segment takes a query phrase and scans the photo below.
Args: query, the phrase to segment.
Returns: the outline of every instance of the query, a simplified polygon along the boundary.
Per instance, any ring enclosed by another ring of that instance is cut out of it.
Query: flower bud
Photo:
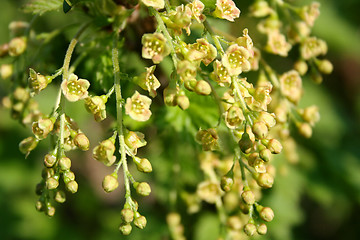
[[[300,60],[296,62],[295,61],[294,68],[300,75],[300,76],[304,76],[308,70],[308,66],[306,62],[302,60]]]
[[[212,91],[211,87],[209,83],[203,80],[199,80],[196,84],[194,89],[197,94],[202,95],[209,95]]]
[[[41,195],[43,193],[44,185],[42,181],[40,184],[39,182],[36,186],[35,191],[36,195]]]
[[[249,153],[250,150],[253,146],[253,141],[251,141],[249,134],[246,132],[245,131],[242,135],[242,136],[239,142],[238,143],[240,148],[242,152],[247,153]]]
[[[140,182],[142,183],[137,182],[136,181],[133,185],[139,195],[143,196],[147,196],[151,193],[151,189],[149,184],[145,182]]]
[[[261,18],[267,16],[273,12],[273,10],[269,5],[267,1],[261,0],[257,0],[259,1],[255,1],[250,7],[250,11],[252,16]]]
[[[298,103],[301,97],[302,93],[302,80],[298,72],[294,70],[291,70],[281,75],[280,80],[279,78],[280,84],[281,92],[287,99],[296,104]]]
[[[138,213],[135,216],[134,225],[140,229],[146,228],[145,227],[147,223],[147,222],[146,218]]]
[[[15,37],[17,38],[13,38],[9,43],[9,55],[12,56],[18,56],[22,54],[26,49],[27,45],[27,41],[25,37]]]
[[[311,124],[305,123],[301,123],[297,125],[298,129],[300,134],[306,138],[310,138],[312,135],[312,129],[310,125]]]
[[[164,103],[168,106],[175,106],[177,105],[176,98],[177,94],[177,90],[169,87],[165,88],[163,93],[164,99]]]
[[[87,151],[89,148],[90,143],[89,140],[84,133],[78,133],[73,140],[75,145],[80,149],[84,151]]]
[[[231,189],[234,183],[234,181],[232,177],[227,176],[223,176],[221,179],[221,183],[220,185],[222,190],[226,192],[229,192]]]
[[[187,110],[185,109],[189,108],[190,104],[189,98],[185,95],[178,95],[176,98],[177,105],[183,110]]]
[[[225,122],[228,128],[229,127],[230,129],[234,129],[240,126],[241,124],[245,119],[245,118],[242,111],[238,106],[234,105],[232,105],[225,113]]]
[[[257,179],[257,182],[260,187],[261,185],[261,187],[266,189],[267,188],[271,188],[274,182],[274,178],[268,173],[266,172],[264,173],[260,173]]]
[[[264,122],[260,121],[255,123],[254,124],[252,128],[253,133],[254,133],[257,138],[262,139],[266,137],[268,133],[268,128]]]
[[[325,59],[323,60],[318,61],[320,62],[316,62],[318,67],[319,71],[324,74],[330,74],[333,70],[333,66],[331,62],[329,60]]]
[[[39,140],[33,137],[29,137],[23,140],[19,143],[19,149],[23,154],[27,154],[33,150],[34,149],[35,149],[39,141]]]
[[[59,185],[59,184],[58,180],[53,177],[49,177],[51,178],[47,178],[46,181],[46,185],[47,189],[52,190],[52,189],[56,189]]]
[[[43,168],[42,173],[42,178],[46,179],[54,176],[55,172],[53,168]]]
[[[313,126],[314,124],[320,120],[320,116],[319,111],[317,106],[314,105],[306,108],[305,108],[302,114],[303,119],[311,125]]]
[[[63,174],[63,179],[65,184],[69,183],[71,181],[75,180],[75,176],[74,172],[70,171],[65,171]]]
[[[7,43],[0,45],[0,57],[2,57],[7,56],[7,55],[9,51],[9,44]]]
[[[252,223],[248,223],[244,226],[244,230],[245,234],[249,236],[253,236],[256,232],[256,226]]]
[[[152,166],[149,160],[145,158],[140,158],[135,156],[133,159],[135,164],[136,164],[138,171],[146,173],[152,172]]]
[[[0,67],[0,77],[4,80],[5,80],[11,77],[13,73],[13,65],[11,64],[2,64]]]
[[[74,193],[76,193],[78,190],[78,183],[75,181],[73,180],[71,181],[66,184],[66,188],[69,192]]]
[[[275,114],[267,113],[269,112],[261,111],[257,119],[260,122],[261,121],[265,123],[268,128],[271,128],[275,126],[276,125]]]
[[[239,216],[235,215],[236,216],[230,216],[227,220],[227,225],[233,230],[240,230],[242,226],[242,222]]]
[[[71,166],[71,162],[70,158],[64,156],[60,158],[59,162],[59,166],[62,171],[64,171],[69,170]]]
[[[35,205],[36,210],[40,212],[44,210],[44,206],[43,202],[42,202],[39,200],[38,200]]]
[[[283,147],[282,146],[280,142],[276,139],[270,139],[267,145],[267,147],[273,154],[277,154],[281,152]]]
[[[242,191],[241,197],[246,204],[251,205],[255,203],[255,197],[254,193],[250,190],[248,190],[243,192]]]
[[[53,154],[46,154],[44,158],[44,165],[49,168],[53,166],[55,164],[56,160],[56,156]]]
[[[133,221],[134,217],[134,213],[131,209],[127,208],[125,208],[121,210],[121,216],[122,220],[126,223],[131,223]]]
[[[266,224],[263,223],[261,224],[257,227],[257,231],[259,235],[265,235],[267,232],[267,228]]]
[[[259,152],[260,158],[266,162],[270,161],[271,157],[272,157],[271,152],[269,149],[263,149]]]
[[[113,174],[105,176],[102,183],[102,188],[103,186],[104,191],[108,193],[113,191],[117,188],[119,184],[118,185],[117,175],[118,174],[114,173]]]
[[[126,224],[121,224],[119,228],[120,232],[124,235],[128,235],[130,234],[132,230],[132,226],[128,223]]]
[[[260,216],[262,220],[267,221],[265,222],[269,222],[272,221],[274,217],[274,213],[272,209],[268,207],[264,207],[264,209],[263,207],[259,213]]]
[[[195,91],[195,87],[196,87],[198,81],[194,78],[192,79],[186,79],[184,82],[184,86],[187,90],[191,91]]]
[[[66,201],[66,197],[64,192],[60,190],[56,192],[55,197],[56,198],[54,198],[56,202],[63,203]]]
[[[46,215],[50,217],[51,217],[55,215],[55,207],[51,206],[48,206],[46,210]]]

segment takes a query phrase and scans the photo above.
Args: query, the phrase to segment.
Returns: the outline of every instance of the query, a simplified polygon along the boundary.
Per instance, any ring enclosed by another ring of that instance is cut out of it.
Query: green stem
[[[225,53],[217,36],[212,29],[210,25],[206,19],[203,23],[205,28],[209,33],[214,42],[217,49],[220,53],[221,56],[225,54]]]
[[[119,38],[119,32],[116,32],[114,36],[113,42],[112,57],[114,76],[114,86],[116,98],[116,113],[117,119],[116,126],[118,134],[119,140],[119,145],[120,149],[119,150],[121,157],[119,165],[118,163],[117,171],[122,163],[123,168],[123,172],[125,188],[125,194],[126,202],[132,203],[131,196],[130,184],[128,176],[128,168],[126,158],[126,154],[124,134],[123,125],[123,108],[121,91],[120,76],[119,57],[119,53],[117,45]]]
[[[249,113],[247,106],[243,97],[241,93],[241,91],[237,81],[238,81],[238,78],[236,76],[232,76],[231,78],[231,82],[234,89],[235,93],[237,96],[238,100],[240,104],[241,110],[242,108],[243,113],[251,125],[253,124],[253,122]]]

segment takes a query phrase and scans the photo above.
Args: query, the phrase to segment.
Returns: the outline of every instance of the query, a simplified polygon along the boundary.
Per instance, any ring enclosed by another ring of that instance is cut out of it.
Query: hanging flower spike
[[[165,4],[165,1],[163,0],[140,0],[144,3],[143,4],[149,7],[152,7],[158,10],[163,9]]]
[[[142,57],[146,59],[152,59],[155,65],[156,64],[160,63],[163,59],[165,57],[170,53],[170,50],[166,43],[166,39],[163,34],[159,33],[155,33],[151,34],[144,34],[142,38],[142,42],[143,46],[142,51]]]
[[[236,7],[235,3],[231,0],[217,0],[216,3],[216,8],[214,12],[213,13],[214,16],[219,18],[228,20],[229,21],[233,22],[235,18],[238,18],[240,14],[240,10]]]
[[[222,63],[227,70],[230,75],[232,76],[236,76],[240,74],[244,71],[249,71],[251,67],[249,60],[250,55],[249,51],[245,48],[236,44],[232,44],[227,50],[226,53],[223,57],[222,59]]]
[[[160,83],[154,74],[154,72],[156,67],[155,65],[148,68],[146,66],[146,73],[142,73],[139,77],[135,77],[134,80],[134,82],[140,86],[143,89],[149,92],[149,95],[154,98],[157,94],[156,89],[158,89],[161,85]]]
[[[69,79],[66,79],[62,82],[61,87],[62,91],[64,95],[70,102],[74,102],[84,98],[88,97],[88,93],[87,89],[89,88],[90,84],[88,80],[82,79],[78,79],[78,77],[74,74],[70,74]]]
[[[131,98],[127,98],[127,100],[125,106],[125,112],[133,119],[137,121],[147,121],[150,117],[152,113],[151,112],[149,108],[150,108],[151,103],[151,99],[145,96],[140,94],[136,91],[135,92]]]
[[[199,23],[204,22],[206,18],[204,14],[201,13],[203,12],[205,5],[199,0],[194,0],[193,2],[189,4],[192,12],[192,18],[199,22]]]
[[[280,81],[281,91],[283,95],[287,97],[290,101],[296,104],[300,100],[302,93],[302,80],[298,72],[294,70],[292,70],[285,73],[280,77]]]

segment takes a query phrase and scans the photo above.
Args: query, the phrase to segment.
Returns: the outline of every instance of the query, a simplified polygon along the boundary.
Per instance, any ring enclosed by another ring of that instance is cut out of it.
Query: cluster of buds
[[[142,229],[146,227],[147,221],[145,217],[138,212],[138,204],[133,199],[132,201],[133,205],[128,202],[126,202],[122,210],[121,211],[121,215],[122,223],[121,223],[119,228],[120,232],[124,235],[128,235],[132,232],[132,227],[131,223],[133,223],[137,228]]]
[[[53,204],[52,200],[56,202],[61,203],[65,202],[66,198],[64,191],[60,189],[60,179],[62,179],[66,190],[72,193],[76,193],[78,189],[78,184],[75,180],[75,174],[70,170],[71,164],[71,160],[64,155],[60,156],[55,152],[57,151],[53,151],[45,155],[44,160],[44,168],[42,174],[42,179],[40,183],[36,186],[36,194],[39,195],[39,199],[36,203],[36,208],[38,211],[45,212],[46,215],[51,216],[55,215],[55,208]]]
[[[166,217],[166,221],[168,225],[172,239],[177,240],[182,240],[186,239],[184,235],[184,227],[181,222],[181,217],[179,213],[175,212],[170,212]]]

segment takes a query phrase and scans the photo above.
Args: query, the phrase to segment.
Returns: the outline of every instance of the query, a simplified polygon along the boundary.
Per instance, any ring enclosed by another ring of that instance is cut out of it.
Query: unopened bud
[[[259,225],[257,229],[258,234],[261,235],[265,235],[267,232],[267,228],[266,224],[263,223]]]
[[[151,193],[151,189],[149,184],[145,182],[141,182],[141,183],[136,182],[132,185],[135,187],[138,194],[143,196],[147,196]]]
[[[246,204],[251,205],[255,203],[255,197],[254,193],[250,190],[249,190],[242,192],[241,196],[243,200]]]
[[[267,147],[272,153],[277,154],[281,152],[283,147],[282,146],[280,142],[276,139],[270,139],[267,145]]]
[[[231,189],[234,183],[234,181],[232,177],[227,176],[223,176],[221,179],[221,183],[220,185],[222,190],[226,192],[229,192]]]
[[[310,138],[312,135],[312,129],[310,125],[311,124],[306,123],[302,123],[297,126],[300,134],[306,138]]]
[[[0,77],[4,80],[8,79],[13,73],[13,65],[9,64],[2,64],[0,67]]]
[[[55,207],[51,206],[48,206],[46,210],[46,216],[47,214],[50,218],[51,217],[55,215]]]
[[[264,122],[268,128],[271,128],[275,126],[276,124],[275,115],[264,111],[263,111],[261,112],[260,113],[258,119],[259,122]]]
[[[55,195],[55,201],[56,201],[60,203],[64,203],[66,201],[66,197],[64,192],[62,191],[57,191]]]
[[[65,171],[63,174],[63,179],[65,184],[69,183],[71,181],[75,180],[75,176],[74,172],[70,171]]]
[[[49,168],[53,166],[55,164],[56,160],[56,156],[52,154],[46,154],[44,158],[44,165]]]
[[[195,88],[195,92],[200,95],[208,95],[210,94],[212,90],[210,84],[207,82],[203,80],[199,80],[196,85]]]
[[[324,60],[320,60],[317,64],[319,71],[324,74],[330,74],[333,70],[333,66],[331,62],[329,60],[325,59]]]
[[[129,224],[121,224],[119,228],[120,232],[124,235],[128,235],[130,234],[132,230],[132,226]]]
[[[274,178],[268,173],[264,172],[266,173],[260,173],[258,177],[257,182],[259,185],[260,186],[264,188],[271,188],[274,182]]]
[[[146,173],[152,172],[152,166],[149,160],[145,158],[134,157],[134,159],[133,159],[137,167],[138,171]]]
[[[75,181],[73,180],[71,181],[66,184],[66,188],[69,192],[74,193],[76,193],[78,190],[78,183]]]
[[[187,96],[183,95],[178,95],[176,98],[177,105],[183,110],[187,110],[185,109],[189,108],[190,104],[189,98]]]
[[[271,154],[272,154],[270,150],[268,149],[263,149],[259,152],[260,158],[266,162],[270,161],[272,156]]]
[[[53,177],[49,177],[51,178],[46,179],[46,185],[47,189],[51,190],[52,189],[56,189],[59,185],[59,184],[58,180]]]
[[[9,43],[9,55],[12,56],[18,56],[22,54],[26,49],[27,45],[27,42],[25,37],[16,37],[18,38],[13,38]]]
[[[108,193],[114,191],[118,186],[117,174],[115,173],[113,173],[113,174],[105,176],[102,183],[102,188],[103,186],[104,191]]]
[[[170,88],[168,87],[164,89],[163,93],[164,99],[164,103],[168,106],[175,106],[177,105],[176,101],[176,97],[177,93],[176,89]]]
[[[263,207],[265,208],[262,208],[260,212],[259,213],[259,214],[261,218],[262,219],[267,222],[268,222],[272,221],[274,217],[274,213],[272,209],[268,207]]]
[[[249,236],[253,236],[256,232],[256,226],[252,223],[248,223],[244,226],[244,230],[245,234]]]
[[[249,153],[250,149],[253,147],[253,143],[250,138],[249,134],[246,132],[245,131],[242,135],[242,136],[238,144],[239,144],[239,146],[242,152],[247,153]]]
[[[135,217],[134,224],[134,225],[140,229],[142,229],[146,227],[147,222],[146,218],[138,213],[137,213]]]
[[[78,133],[75,137],[73,141],[74,141],[75,145],[80,149],[84,151],[87,151],[89,148],[90,143],[89,140],[84,133]]]
[[[126,223],[129,223],[133,221],[134,217],[134,213],[131,209],[127,208],[125,208],[121,210],[121,216],[122,220]]]
[[[39,200],[38,200],[35,205],[36,210],[40,212],[43,211],[44,207],[44,204]]]
[[[308,70],[308,66],[306,62],[301,60],[300,60],[296,62],[295,61],[294,68],[300,75],[301,76],[305,75]]]
[[[59,165],[61,169],[61,170],[65,171],[69,169],[70,169],[71,165],[71,161],[68,157],[62,156],[64,157],[61,157],[59,161]]]
[[[266,137],[268,133],[268,128],[266,124],[262,121],[259,121],[255,123],[254,124],[252,128],[252,130],[256,137],[262,139]]]

